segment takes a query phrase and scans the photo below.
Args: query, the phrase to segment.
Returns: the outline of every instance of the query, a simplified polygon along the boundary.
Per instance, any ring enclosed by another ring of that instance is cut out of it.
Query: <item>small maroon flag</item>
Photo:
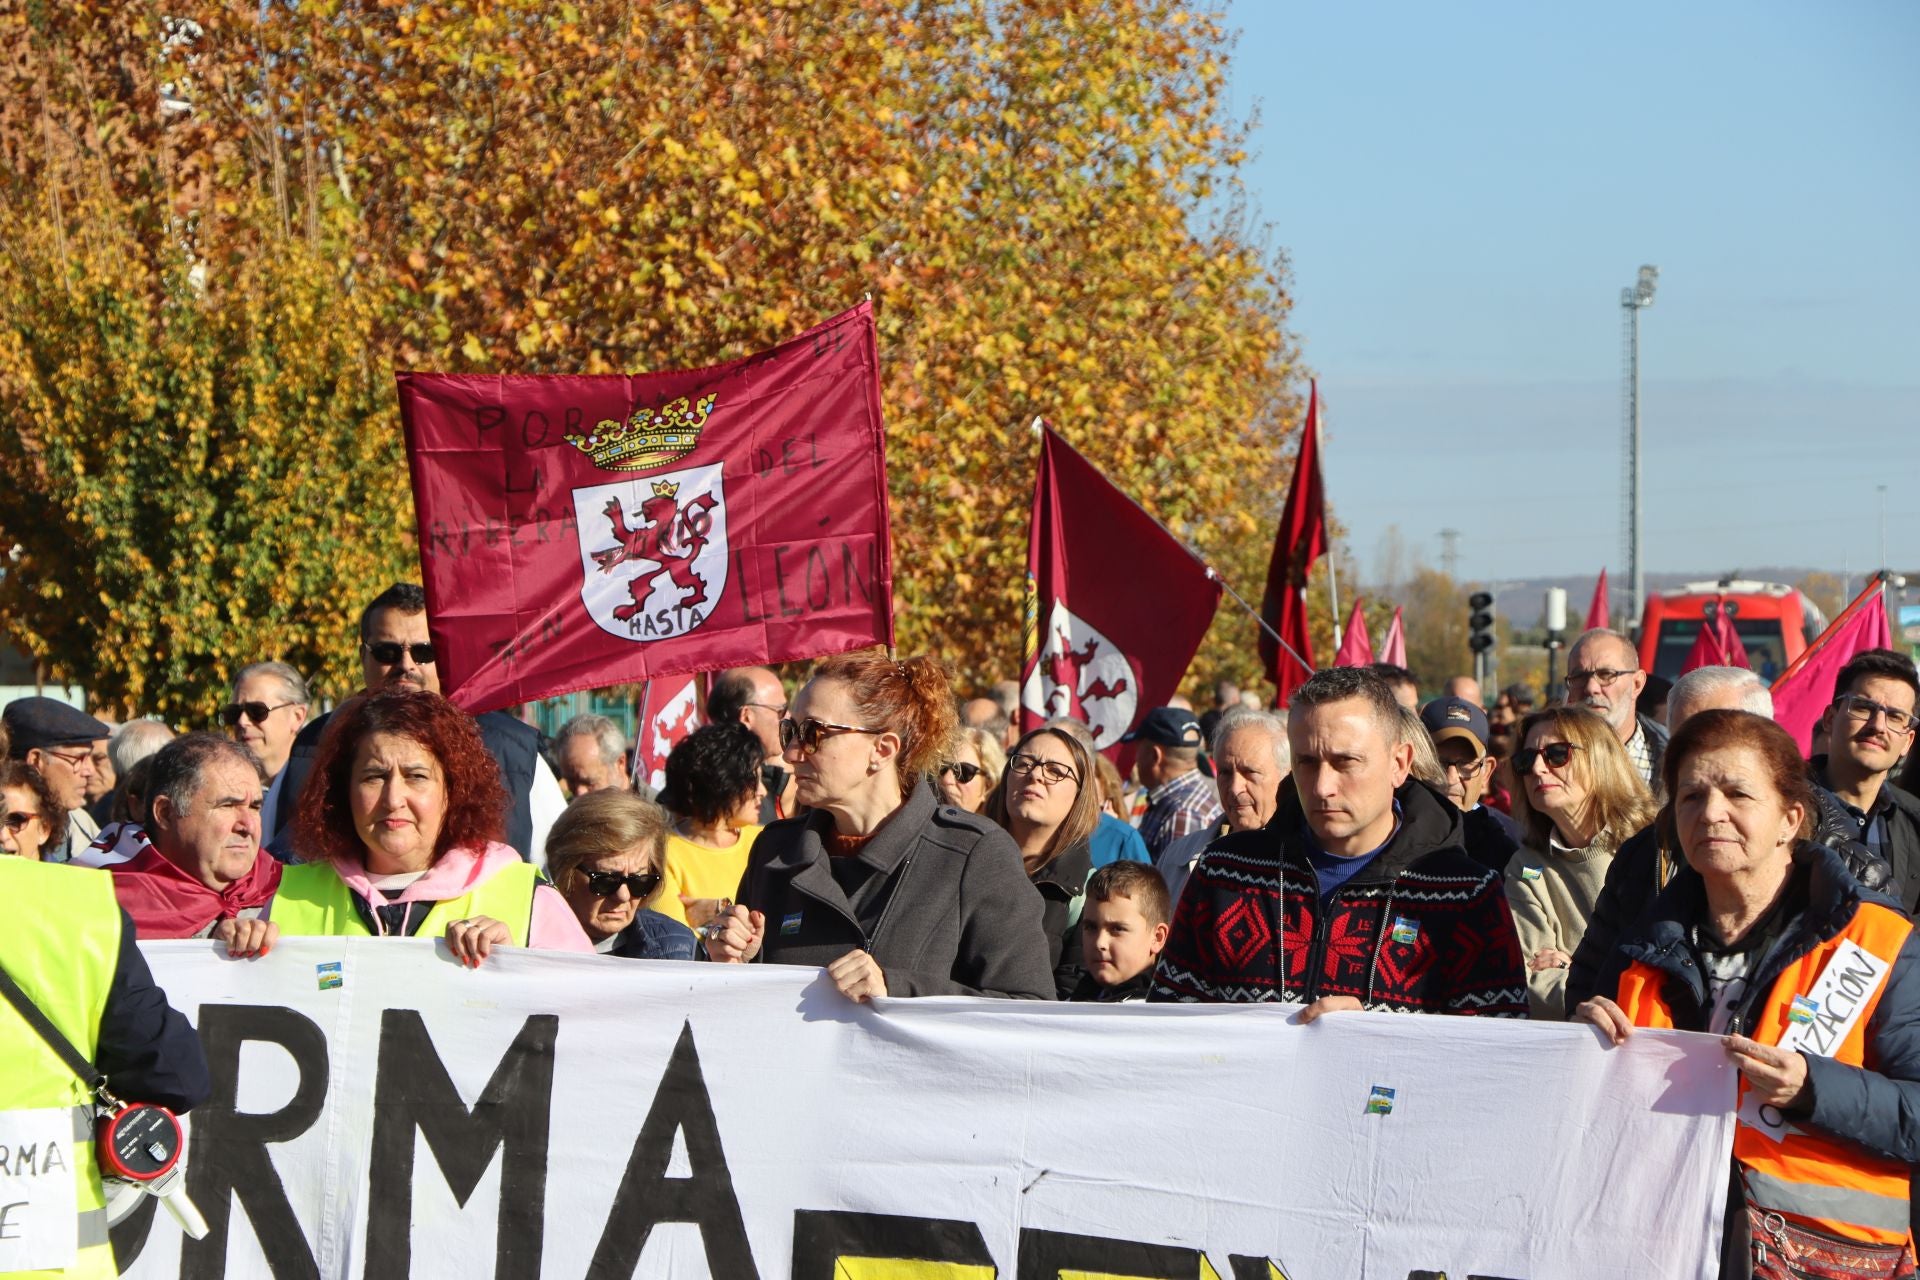
[[[563,693],[674,674],[819,656],[892,640],[888,499],[872,308],[865,303],[768,352],[708,368],[639,375],[559,376],[398,375],[431,631],[444,690],[473,713]]]
[[[1367,666],[1375,661],[1374,653],[1363,610],[1363,599],[1356,596],[1333,665],[1337,667]]]
[[[1328,548],[1324,485],[1318,460],[1317,383],[1311,383],[1309,404],[1294,474],[1289,487],[1270,560],[1261,611],[1262,620],[1279,637],[1277,641],[1263,626],[1257,641],[1264,668],[1276,689],[1275,706],[1286,707],[1293,691],[1313,674],[1313,657],[1304,590],[1313,564]]]
[[[1703,666],[1727,666],[1751,669],[1750,660],[1731,619],[1723,609],[1717,609],[1712,616],[1704,619],[1694,642],[1678,673],[1684,675]]]
[[[1866,650],[1891,647],[1892,635],[1885,605],[1885,583],[1876,578],[1772,684],[1775,720],[1795,738],[1803,754],[1812,754],[1812,734],[1822,713],[1833,703],[1837,674],[1851,659]]]
[[[1207,569],[1160,524],[1050,428],[1044,431],[1031,516],[1021,711],[1023,731],[1060,715],[1084,721],[1100,750],[1111,755],[1121,750],[1120,738],[1148,711],[1171,698],[1211,623],[1223,588]]]
[[[697,677],[690,673],[663,677],[646,683],[641,702],[641,716],[634,745],[634,778],[658,791],[664,786],[664,766],[673,749],[704,721]]]
[[[1591,602],[1585,620],[1585,630],[1610,628],[1610,607],[1607,570],[1603,568],[1598,577]]]
[[[1381,648],[1380,661],[1405,668],[1407,664],[1407,654],[1404,631],[1403,608],[1397,605]]]

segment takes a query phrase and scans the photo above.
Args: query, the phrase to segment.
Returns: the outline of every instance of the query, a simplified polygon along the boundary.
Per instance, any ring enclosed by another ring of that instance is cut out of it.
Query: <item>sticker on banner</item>
[[[1391,1115],[1396,1091],[1392,1088],[1376,1085],[1371,1087],[1364,1114]]]
[[[677,637],[697,629],[713,612],[726,589],[730,560],[722,464],[714,463],[673,472],[572,490],[583,577],[580,598],[597,626],[616,637],[642,643]]]
[[[319,990],[329,990],[341,988],[344,984],[343,963],[335,961],[316,965],[317,983]]]
[[[782,918],[780,929],[781,936],[791,936],[796,934],[800,931],[802,920],[802,913],[796,912],[787,915]]]
[[[66,1107],[29,1110],[0,1111],[0,1274],[71,1267],[78,1256],[78,1227],[77,1182],[71,1155],[76,1113]]]
[[[1419,936],[1419,926],[1417,922],[1404,917],[1396,917],[1393,923],[1391,934],[1392,941],[1399,944],[1408,945],[1416,943]]]

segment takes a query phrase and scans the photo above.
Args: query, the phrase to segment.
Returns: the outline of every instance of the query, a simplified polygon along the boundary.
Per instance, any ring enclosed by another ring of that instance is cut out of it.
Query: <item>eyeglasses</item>
[[[407,654],[417,666],[433,666],[437,658],[432,643],[405,644],[392,641],[363,642],[363,646],[379,665],[390,667],[399,665],[403,653]]]
[[[1456,774],[1464,780],[1472,778],[1489,761],[1485,756],[1466,761],[1442,761],[1442,766],[1444,771]]]
[[[1618,670],[1601,668],[1589,670],[1568,670],[1567,675],[1568,686],[1597,684],[1604,686],[1609,686],[1626,676],[1637,674],[1640,669]]]
[[[30,823],[40,820],[41,815],[37,813],[30,813],[18,811],[10,811],[5,814],[4,823],[6,830],[11,833],[18,834]]]
[[[797,743],[802,751],[810,754],[818,750],[823,738],[844,733],[854,733],[875,735],[887,732],[883,729],[835,724],[810,717],[799,722],[789,719],[781,719],[779,726],[779,738],[783,751],[792,749]]]
[[[1573,752],[1579,749],[1577,745],[1569,742],[1553,742],[1538,748],[1525,748],[1515,753],[1513,760],[1516,771],[1522,775],[1530,773],[1536,760],[1544,758],[1549,768],[1556,770],[1566,767],[1572,758]]]
[[[963,786],[972,784],[984,771],[980,765],[966,762],[948,762],[940,765],[938,775],[942,778],[952,775],[958,784]]]
[[[73,755],[50,749],[44,749],[44,754],[63,763],[72,769],[78,769],[82,763],[91,763],[93,757],[91,749],[75,751]]]
[[[229,727],[237,726],[243,716],[257,726],[263,724],[271,713],[289,706],[300,705],[290,702],[270,705],[260,701],[252,701],[243,703],[230,704],[223,708],[220,714],[223,722]]]
[[[778,717],[785,717],[791,704],[785,703],[776,705],[753,702],[748,702],[741,705],[772,711]]]
[[[1027,753],[1017,753],[1009,758],[1007,767],[1010,773],[1025,776],[1035,776],[1050,787],[1071,780],[1077,784],[1081,780],[1074,770],[1059,762],[1044,760]]]
[[[623,884],[633,899],[643,900],[653,893],[662,881],[662,874],[652,871],[627,874],[583,869],[582,874],[586,878],[588,893],[597,898],[613,897]]]
[[[1920,716],[1884,705],[1858,694],[1846,694],[1836,700],[1836,705],[1852,719],[1864,723],[1870,722],[1876,714],[1884,716],[1890,729],[1897,733],[1911,731],[1920,721]]]

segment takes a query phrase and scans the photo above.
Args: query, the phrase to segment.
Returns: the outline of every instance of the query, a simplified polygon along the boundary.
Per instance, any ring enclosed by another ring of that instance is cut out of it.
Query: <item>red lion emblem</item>
[[[645,522],[639,529],[628,529],[624,509],[618,497],[609,499],[604,511],[611,520],[617,545],[591,553],[603,573],[611,573],[614,567],[628,561],[656,561],[655,567],[635,576],[630,583],[631,602],[613,610],[615,619],[627,622],[644,610],[654,579],[664,572],[684,593],[673,607],[687,607],[707,602],[707,581],[692,566],[708,540],[716,498],[708,491],[680,508],[674,490],[657,491],[639,506]]]

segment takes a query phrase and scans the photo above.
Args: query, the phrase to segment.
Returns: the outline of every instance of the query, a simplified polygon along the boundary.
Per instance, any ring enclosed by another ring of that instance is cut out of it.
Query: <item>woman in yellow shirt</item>
[[[703,726],[690,734],[669,755],[659,802],[672,816],[667,845],[664,888],[652,908],[697,930],[730,906],[742,878],[754,839],[762,829],[755,823],[766,792],[761,769],[765,754],[757,736],[740,721]]]

